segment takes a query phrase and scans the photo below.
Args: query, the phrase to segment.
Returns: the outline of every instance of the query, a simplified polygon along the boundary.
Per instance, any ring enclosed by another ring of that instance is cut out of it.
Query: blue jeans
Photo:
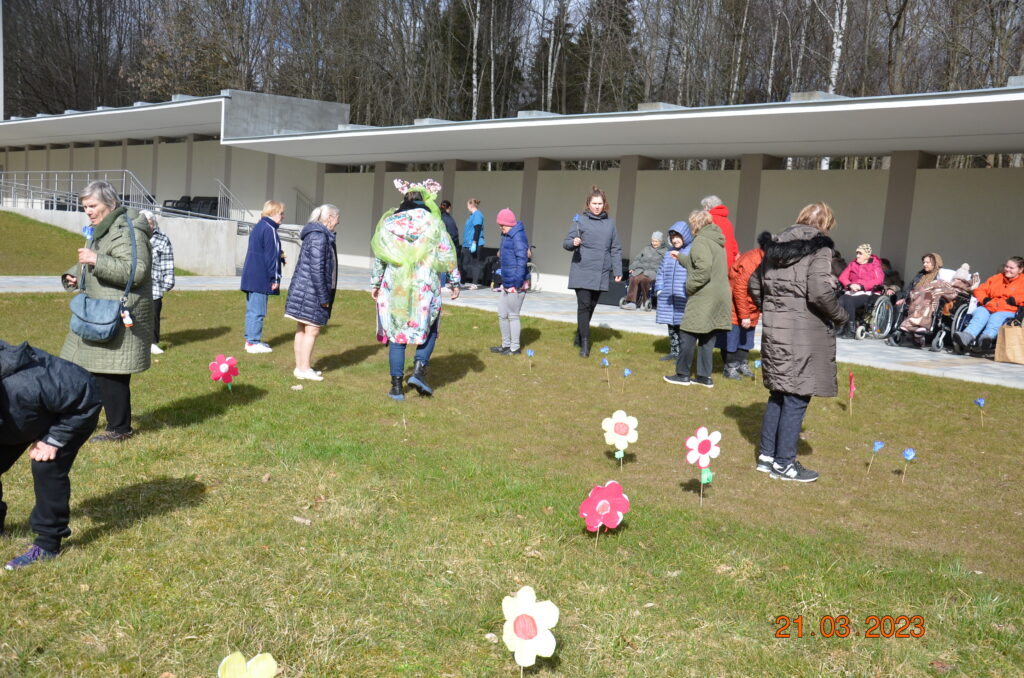
[[[440,315],[433,324],[425,341],[417,346],[414,358],[416,362],[421,362],[426,366],[434,349],[437,340]],[[390,375],[400,377],[404,375],[405,357],[407,344],[402,344],[392,341],[389,345],[389,359]]]
[[[262,338],[263,325],[267,312],[269,295],[264,293],[252,292],[246,292],[245,338],[248,343],[260,343]]]
[[[985,337],[993,340],[997,338],[999,327],[1003,325],[1007,320],[1015,316],[1015,312],[1003,311],[994,313],[979,305],[971,316],[971,321],[965,329],[965,331],[975,338]]]
[[[811,396],[796,395],[775,391],[771,391],[763,420],[759,453],[774,458],[775,462],[784,467],[795,460],[798,441],[803,421]]]

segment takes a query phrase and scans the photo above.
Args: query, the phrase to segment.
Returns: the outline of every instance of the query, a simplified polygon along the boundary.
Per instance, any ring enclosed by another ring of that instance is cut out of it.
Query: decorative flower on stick
[[[535,351],[532,349],[527,349],[526,353],[528,358],[529,369],[532,371],[532,360],[535,355]]]
[[[599,352],[607,356],[610,352],[610,347],[606,345],[602,346],[599,350]]]
[[[849,373],[849,394],[848,396],[849,400],[848,412],[852,418],[854,396],[856,389],[854,377],[854,374],[851,370]]]
[[[623,371],[622,392],[624,393],[625,383],[627,378],[633,374],[633,373],[629,368],[625,368]]]
[[[595,486],[580,506],[579,515],[584,518],[587,530],[599,534],[602,524],[607,530],[617,528],[621,523],[625,514],[630,510],[629,498],[623,493],[621,485],[615,481],[609,481],[603,486]]]
[[[215,360],[209,364],[211,381],[219,381],[227,385],[230,392],[233,378],[239,374],[236,358],[232,357],[226,357],[222,354],[218,354]]]
[[[905,460],[905,467],[904,472],[901,478],[901,484],[903,484],[905,480],[909,467],[909,463],[916,457],[916,451],[912,448],[906,448],[902,453]]]
[[[503,597],[502,606],[505,622],[503,628],[503,640],[507,648],[514,653],[514,659],[521,668],[535,665],[537,656],[552,657],[556,647],[556,641],[550,629],[557,625],[559,617],[559,610],[552,601],[537,602],[535,590],[529,586],[524,586],[513,596]]]
[[[606,381],[609,389],[610,389],[610,377],[608,367],[609,369],[610,364],[607,358],[602,358],[600,365],[605,368],[606,377]]]
[[[272,678],[277,674],[278,666],[271,654],[267,653],[258,654],[246,662],[244,655],[240,652],[236,651],[223,659],[218,669],[218,678]]]
[[[696,464],[699,468],[703,469],[708,467],[712,458],[716,458],[720,453],[719,443],[722,435],[719,431],[709,432],[707,427],[701,426],[696,430],[694,435],[689,436],[685,443],[688,450],[686,461],[691,464]]]
[[[758,359],[754,361],[755,375],[751,378],[756,381],[757,377],[757,370],[760,370],[762,365],[762,360]]]
[[[616,410],[611,416],[602,420],[602,429],[605,433],[605,443],[621,450],[625,450],[630,443],[635,443],[638,438],[637,428],[638,424],[637,418],[629,415],[623,410]]]
[[[985,402],[985,398],[980,397],[973,402],[979,407],[981,419],[981,424],[983,428],[985,424],[984,413]]]
[[[867,468],[867,474],[869,474],[871,466],[874,458],[880,450],[884,448],[885,444],[883,441],[874,441],[873,446],[873,453],[869,461],[869,464]]]

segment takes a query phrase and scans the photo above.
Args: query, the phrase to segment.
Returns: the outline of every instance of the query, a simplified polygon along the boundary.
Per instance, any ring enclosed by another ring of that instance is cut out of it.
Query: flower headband
[[[404,194],[414,190],[420,189],[425,191],[431,195],[431,197],[436,197],[442,189],[442,185],[432,179],[427,179],[420,183],[412,183],[403,179],[394,179],[394,187],[400,192]]]

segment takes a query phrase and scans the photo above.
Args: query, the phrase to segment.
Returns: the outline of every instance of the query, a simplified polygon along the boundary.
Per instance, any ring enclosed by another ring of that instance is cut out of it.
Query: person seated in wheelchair
[[[933,350],[939,350],[952,327],[953,311],[970,299],[970,290],[978,284],[977,274],[971,275],[969,264],[965,263],[955,271],[943,267],[936,271],[936,276],[931,281],[919,284],[912,289],[902,305],[903,315],[898,325],[898,332],[911,339],[916,346],[921,347],[941,333],[942,337],[933,346]]]
[[[654,231],[651,235],[650,244],[646,246],[634,257],[629,266],[629,277],[627,293],[620,304],[621,308],[628,310],[636,310],[638,306],[643,305],[651,296],[651,288],[667,251],[667,247],[664,242],[664,234],[660,231]]]
[[[934,281],[943,265],[942,257],[938,253],[930,252],[924,254],[921,259],[922,266],[907,286],[901,288],[891,285],[886,285],[885,292],[893,302],[894,307],[898,308],[904,305],[910,294],[922,286]]]
[[[1015,256],[1008,259],[1003,267],[1002,272],[990,277],[973,291],[974,298],[978,301],[978,306],[972,313],[967,327],[953,335],[954,348],[961,352],[965,350],[989,350],[994,347],[1000,326],[1017,315],[1024,306],[1024,276],[1020,275],[1024,267],[1024,257]]]
[[[851,261],[839,277],[843,292],[839,299],[840,305],[847,311],[850,320],[838,336],[840,338],[856,338],[857,318],[860,309],[873,304],[881,291],[884,280],[884,273],[879,258],[872,254],[872,246],[866,243],[857,247],[855,260]]]

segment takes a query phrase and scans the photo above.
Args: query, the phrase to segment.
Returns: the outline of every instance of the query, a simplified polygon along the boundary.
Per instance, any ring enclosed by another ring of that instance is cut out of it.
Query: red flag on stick
[[[852,416],[853,403],[854,395],[856,388],[854,378],[854,374],[851,370],[849,373],[849,405],[848,409],[851,416]]]

